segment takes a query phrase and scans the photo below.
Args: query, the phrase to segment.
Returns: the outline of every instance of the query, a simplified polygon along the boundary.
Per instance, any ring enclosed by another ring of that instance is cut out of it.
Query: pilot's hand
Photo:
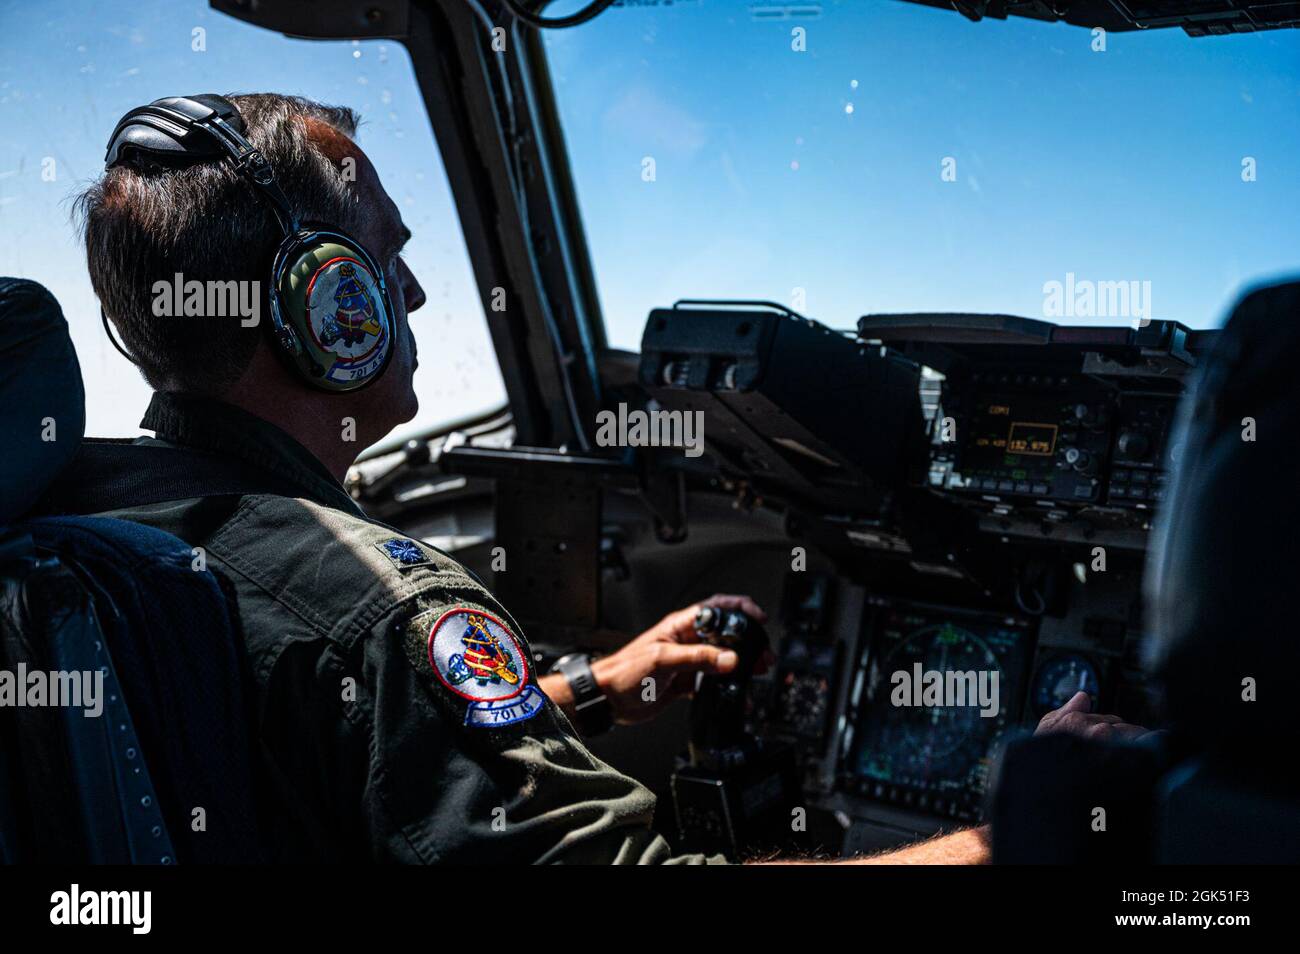
[[[749,596],[719,594],[699,603],[671,613],[616,652],[592,662],[592,673],[611,705],[615,723],[628,724],[650,719],[675,699],[693,693],[697,673],[722,674],[733,672],[739,658],[734,651],[700,643],[693,626],[697,611],[704,605],[742,611],[759,622],[765,622],[768,616]]]
[[[1118,716],[1091,712],[1092,700],[1088,693],[1079,691],[1061,707],[1044,715],[1035,731],[1035,735],[1063,732],[1099,740],[1118,739],[1137,739],[1152,731],[1137,725],[1125,723]]]

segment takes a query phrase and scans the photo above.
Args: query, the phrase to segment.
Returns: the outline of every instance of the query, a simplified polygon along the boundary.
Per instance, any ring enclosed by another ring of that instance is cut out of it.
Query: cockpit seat
[[[1300,395],[1300,281],[1256,289],[1241,300],[1182,410],[1182,443],[1169,505],[1153,540],[1146,581],[1149,621],[1145,660],[1187,758],[1163,778],[1157,793],[1160,815],[1157,861],[1300,863],[1300,783],[1287,766],[1300,738],[1289,677],[1300,669],[1300,640],[1295,639],[1297,582],[1300,578]]]
[[[1278,683],[1300,667],[1300,642],[1293,637],[1300,564],[1300,298],[1300,282],[1262,288],[1247,295],[1237,307],[1181,410],[1181,435],[1169,504],[1153,536],[1146,583],[1150,638],[1145,651],[1145,666],[1161,687],[1168,716],[1205,749],[1242,751],[1256,738],[1268,745],[1281,738],[1300,739],[1290,687]]]
[[[141,525],[100,517],[32,515],[47,488],[75,465],[84,426],[84,395],[79,366],[60,307],[47,290],[32,282],[0,277],[0,348],[5,374],[0,391],[0,435],[4,435],[0,536],[0,751],[0,862],[103,863],[241,862],[262,860],[253,792],[254,761],[245,664],[228,594],[217,576],[196,566],[190,547],[173,536]]]
[[[83,386],[79,364],[61,310],[49,291],[35,282],[0,277],[0,485],[0,527],[8,524],[26,511],[70,461],[83,437],[85,419]]]

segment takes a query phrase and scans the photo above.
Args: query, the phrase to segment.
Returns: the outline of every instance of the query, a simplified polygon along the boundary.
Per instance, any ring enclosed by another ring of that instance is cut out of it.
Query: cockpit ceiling
[[[1300,26],[1300,2],[1254,2],[1250,0],[1055,0],[908,0],[937,8],[952,9],[974,21],[986,18],[1003,19],[1012,15],[1048,21],[1062,21],[1079,26],[1117,32],[1156,28],[1180,27],[1190,36],[1212,36]]]

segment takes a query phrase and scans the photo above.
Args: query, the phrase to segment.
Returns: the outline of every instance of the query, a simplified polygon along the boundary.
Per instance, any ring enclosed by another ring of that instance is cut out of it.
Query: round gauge
[[[829,681],[822,675],[789,672],[783,677],[780,698],[780,715],[783,722],[801,735],[808,736],[820,735],[826,720],[830,690]]]
[[[1040,718],[1046,713],[1063,705],[1079,691],[1086,691],[1096,700],[1100,690],[1099,675],[1094,665],[1085,656],[1078,654],[1065,654],[1050,658],[1039,669],[1035,677],[1031,695],[1035,716]]]

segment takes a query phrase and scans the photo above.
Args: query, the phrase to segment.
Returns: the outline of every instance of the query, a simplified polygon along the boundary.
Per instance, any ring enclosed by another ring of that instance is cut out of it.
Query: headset
[[[392,359],[395,335],[394,314],[383,269],[358,240],[331,226],[301,223],[277,182],[270,161],[244,137],[245,122],[233,102],[214,94],[162,98],[128,112],[116,125],[106,150],[106,170],[145,159],[171,168],[223,159],[268,202],[284,234],[271,261],[267,293],[270,330],[277,352],[301,379],[313,387],[335,393],[355,391],[379,379]],[[131,361],[131,356],[113,339],[114,345]]]

